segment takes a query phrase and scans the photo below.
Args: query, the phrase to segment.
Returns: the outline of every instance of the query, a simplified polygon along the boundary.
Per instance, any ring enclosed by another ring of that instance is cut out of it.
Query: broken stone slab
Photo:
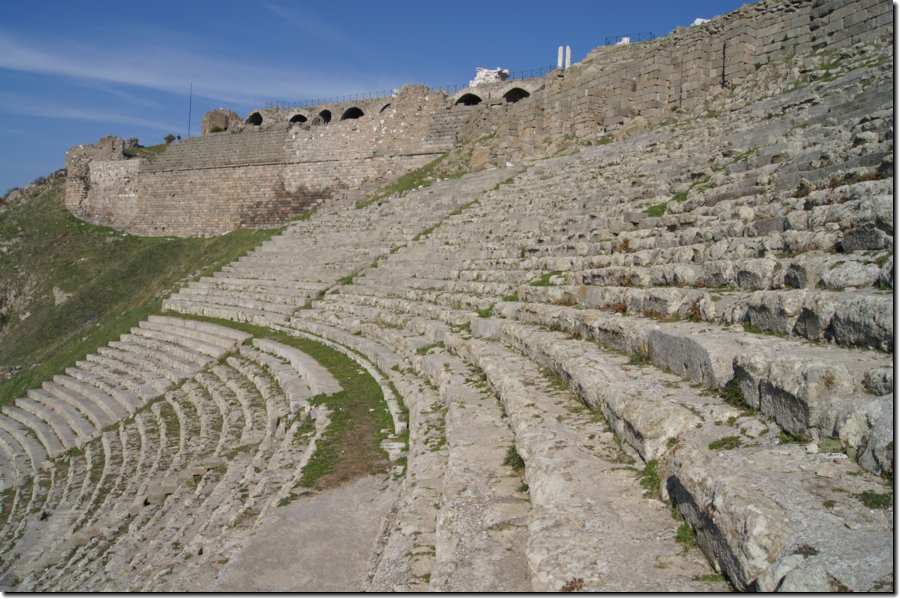
[[[809,454],[800,444],[750,447],[716,452],[681,442],[671,453],[672,478],[667,482],[678,509],[696,531],[698,543],[717,570],[723,571],[738,589],[768,592],[787,588],[806,591],[820,590],[823,569],[831,590],[869,591],[893,571],[892,510],[869,510],[857,499],[863,492],[880,493],[885,489],[872,475],[860,474],[857,466],[849,460],[840,460],[838,464],[826,454]],[[832,465],[831,477],[824,479],[819,476],[823,463]]]

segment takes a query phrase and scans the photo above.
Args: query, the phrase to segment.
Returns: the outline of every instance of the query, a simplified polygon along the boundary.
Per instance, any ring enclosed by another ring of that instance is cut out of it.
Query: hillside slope
[[[0,212],[0,374],[0,406],[15,398],[116,337],[159,308],[161,298],[194,276],[217,269],[271,236],[275,231],[242,230],[220,238],[196,239],[146,238],[123,234],[108,228],[90,225],[71,216],[62,203],[65,174],[60,172],[17,193],[15,199]]]

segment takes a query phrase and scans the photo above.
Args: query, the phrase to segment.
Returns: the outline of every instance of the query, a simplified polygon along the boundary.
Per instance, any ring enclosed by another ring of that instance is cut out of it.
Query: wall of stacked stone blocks
[[[891,36],[893,21],[892,6],[889,0],[762,0],[699,26],[681,29],[651,42],[595,48],[582,62],[538,80],[462,90],[452,96],[417,85],[406,86],[392,97],[294,110],[272,109],[259,111],[261,125],[236,124],[227,130],[182,141],[155,158],[129,159],[122,154],[123,140],[108,138],[95,145],[73,147],[67,155],[66,205],[76,217],[141,235],[216,235],[241,227],[278,224],[327,200],[351,197],[366,183],[387,181],[428,162],[459,145],[485,138],[485,131],[495,132],[480,157],[469,165],[476,168],[545,155],[565,139],[589,139],[707,110],[709,101],[726,92],[759,67],[803,54]],[[501,93],[518,85],[529,91],[525,101],[503,102]],[[485,101],[474,107],[455,103],[465,93],[474,93]],[[355,106],[365,113],[358,119],[339,120],[346,110]],[[324,109],[333,115],[327,125],[315,121]],[[306,122],[290,123],[299,114]]]

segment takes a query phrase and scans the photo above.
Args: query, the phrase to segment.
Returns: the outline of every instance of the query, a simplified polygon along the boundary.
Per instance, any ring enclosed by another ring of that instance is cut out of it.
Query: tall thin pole
[[[189,104],[188,125],[188,131],[187,136],[189,139],[191,132],[191,125],[192,103],[192,80],[190,84],[189,100]]]

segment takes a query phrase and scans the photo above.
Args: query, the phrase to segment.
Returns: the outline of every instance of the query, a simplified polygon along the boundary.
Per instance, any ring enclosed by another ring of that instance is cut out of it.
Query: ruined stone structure
[[[488,154],[476,159],[475,167],[552,154],[571,139],[593,141],[609,133],[637,128],[704,110],[761,66],[800,54],[877,38],[890,26],[890,6],[878,0],[828,1],[823,2],[767,0],[650,42],[602,48],[590,52],[583,62],[539,80],[500,82],[459,91],[450,98],[421,86],[406,86],[395,97],[297,110],[261,110],[252,112],[241,127],[232,114],[215,111],[203,119],[203,137],[186,140],[153,159],[126,159],[107,143],[71,149],[66,163],[71,172],[65,202],[75,216],[143,235],[213,235],[241,227],[277,224],[329,199],[355,196],[367,182],[388,180],[425,163],[464,142],[474,142],[491,130]],[[225,133],[208,136],[214,127]]]
[[[0,415],[0,588],[20,590],[737,591],[894,591],[894,62],[889,2],[762,2],[661,40],[594,51],[589,59],[526,89],[521,82],[435,97],[422,87],[402,90],[390,103],[411,97],[424,118],[402,125],[409,138],[436,139],[438,120],[467,115],[447,125],[463,142],[447,158],[496,166],[356,207],[337,195],[309,219],[290,223],[282,233],[210,276],[187,284],[164,300],[164,310],[5,408]],[[356,134],[391,145],[378,129],[363,129],[382,101],[301,111],[259,110],[228,130],[174,146],[152,161],[121,160],[122,141],[113,137],[71,152],[68,194],[81,194],[83,211],[101,206],[102,189],[112,204],[96,218],[119,218],[117,187],[128,180],[135,192],[134,223],[165,221],[182,188],[166,187],[171,203],[151,214],[141,194],[207,171],[241,178],[271,167],[287,192],[349,178],[414,156],[356,148],[347,140]],[[312,356],[271,337],[314,339],[350,358],[378,383],[389,419],[381,445],[391,462],[390,474],[361,478],[329,492],[310,491],[302,473],[335,415],[311,403],[341,385]],[[279,150],[251,165],[236,147],[257,140],[284,140]],[[323,179],[311,179],[315,156],[326,155],[344,130],[343,150],[353,157],[319,165]],[[502,165],[511,157],[533,156],[531,144],[560,154]],[[515,85],[530,95],[502,100]]]

